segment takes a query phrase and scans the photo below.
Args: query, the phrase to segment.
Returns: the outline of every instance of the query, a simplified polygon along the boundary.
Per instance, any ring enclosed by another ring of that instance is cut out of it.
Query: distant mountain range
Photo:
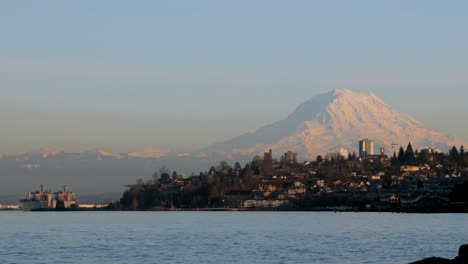
[[[45,184],[48,188],[55,190],[66,184],[79,195],[93,195],[107,193],[123,192],[125,185],[132,184],[139,178],[146,180],[151,179],[151,175],[160,168],[164,166],[179,173],[188,175],[192,172],[198,173],[202,170],[208,170],[211,165],[216,163],[207,159],[200,158],[199,156],[185,153],[172,153],[155,150],[147,150],[115,154],[101,150],[95,150],[80,152],[73,152],[55,151],[48,149],[16,155],[4,155],[0,157],[0,196],[22,194],[38,189],[40,184]]]
[[[112,153],[108,151],[99,149],[95,149],[82,152],[66,152],[48,148],[41,149],[17,155],[16,158],[24,160],[40,158],[47,158],[59,155],[67,154],[70,157],[85,157],[83,156],[98,158],[96,159],[101,159],[104,157],[113,157],[118,159],[131,158],[159,158],[168,154],[169,154],[169,151],[156,149],[146,149],[133,151],[126,153]],[[1,155],[0,160],[1,158],[6,155]]]
[[[18,155],[0,155],[0,195],[25,193],[42,184],[48,185],[53,189],[65,184],[79,194],[96,194],[123,191],[126,184],[133,184],[137,178],[150,179],[153,172],[163,166],[187,175],[193,172],[197,173],[208,170],[210,166],[218,164],[222,159],[231,162],[238,161],[244,163],[272,148],[275,158],[289,150],[297,152],[300,160],[310,160],[321,154],[336,152],[341,148],[357,152],[359,139],[368,138],[374,141],[376,151],[382,146],[389,154],[393,153],[392,144],[404,146],[411,142],[414,148],[436,147],[446,151],[452,146],[468,145],[463,141],[432,130],[420,122],[405,114],[395,111],[374,94],[347,90],[335,90],[328,93],[317,95],[299,106],[296,110],[285,119],[260,128],[254,132],[245,134],[227,141],[213,144],[199,151],[191,153],[177,153],[154,149],[149,149],[117,154],[98,149],[82,152],[73,153],[48,149],[43,149]]]

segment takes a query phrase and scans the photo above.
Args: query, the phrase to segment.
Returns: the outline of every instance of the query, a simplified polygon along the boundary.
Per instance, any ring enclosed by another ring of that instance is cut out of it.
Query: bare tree
[[[164,166],[159,169],[159,182],[163,184],[166,184],[170,182],[170,178],[169,169],[166,167]]]
[[[159,181],[160,175],[158,172],[155,172],[152,174],[153,184],[155,184]]]

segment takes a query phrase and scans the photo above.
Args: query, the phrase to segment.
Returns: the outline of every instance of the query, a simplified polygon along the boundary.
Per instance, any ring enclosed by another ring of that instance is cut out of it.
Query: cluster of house
[[[355,202],[370,208],[386,206],[394,206],[415,207],[427,204],[442,204],[448,202],[448,194],[456,183],[460,182],[461,177],[468,174],[468,170],[464,168],[449,167],[442,158],[444,165],[434,161],[417,166],[411,165],[399,165],[387,157],[383,148],[378,155],[374,155],[374,144],[371,140],[365,139],[359,142],[359,157],[350,156],[346,159],[336,159],[332,156],[325,160],[307,161],[299,163],[297,153],[288,150],[278,161],[273,159],[272,149],[264,153],[263,159],[257,158],[243,168],[237,163],[233,168],[227,165],[212,169],[207,173],[187,178],[175,175],[170,179],[160,180],[158,184],[148,185],[149,189],[153,188],[162,194],[163,204],[172,203],[172,197],[185,193],[193,194],[192,206],[221,206],[233,208],[285,208],[297,206],[310,206],[331,204],[338,207],[340,202],[346,203]],[[340,150],[338,155],[345,156],[346,150]],[[428,153],[436,150],[427,149]],[[186,202],[183,206],[191,206]]]
[[[271,208],[286,207],[291,206],[291,200],[296,200],[300,199],[306,192],[306,184],[302,182],[298,179],[290,181],[288,181],[287,176],[283,176],[279,179],[274,178],[271,180],[262,180],[255,190],[253,190],[250,196],[250,199],[243,201],[243,208]]]
[[[234,203],[247,208],[270,208],[291,206],[291,202],[308,197],[350,192],[358,196],[367,193],[378,193],[377,203],[388,205],[399,205],[404,207],[421,206],[428,204],[434,204],[449,203],[448,194],[458,178],[462,177],[463,173],[467,173],[468,169],[461,170],[457,169],[448,170],[441,164],[434,164],[433,169],[428,163],[416,166],[410,165],[402,165],[399,172],[388,175],[386,168],[390,165],[390,160],[385,154],[385,150],[381,149],[379,155],[374,155],[374,144],[371,140],[365,139],[359,142],[359,158],[355,161],[348,161],[360,163],[366,160],[373,162],[379,159],[384,165],[383,171],[376,172],[360,171],[349,172],[345,180],[326,181],[315,177],[316,173],[313,163],[307,161],[302,164],[297,164],[297,154],[290,151],[286,153],[276,165],[273,161],[271,151],[264,153],[264,159],[259,161],[264,173],[257,186],[248,197],[244,197],[243,202]],[[438,149],[431,148],[423,150],[429,154],[440,153]],[[345,149],[336,154],[344,156]],[[282,170],[287,170],[287,174],[281,174]],[[243,197],[235,197],[238,199]]]

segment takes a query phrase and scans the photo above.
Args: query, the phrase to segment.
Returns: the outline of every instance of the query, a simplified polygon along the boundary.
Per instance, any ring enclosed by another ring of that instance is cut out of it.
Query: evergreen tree
[[[460,153],[459,155],[458,150],[454,145],[451,150],[449,152],[449,158],[452,163],[456,163],[457,168],[458,167],[460,163]]]
[[[413,162],[414,160],[414,153],[411,143],[409,143],[406,150],[404,156],[405,154],[405,160],[408,164]]]
[[[459,157],[460,155],[460,165],[461,167],[465,167],[465,159],[466,153],[463,145],[461,145],[460,148]]]
[[[454,145],[451,150],[449,152],[449,156],[452,161],[458,161],[459,157],[459,153],[457,148]]]
[[[399,169],[400,163],[400,162],[396,155],[396,152],[394,152],[392,158],[390,159],[392,168],[396,170]]]
[[[405,164],[406,162],[405,156],[405,152],[402,146],[401,145],[399,151],[398,155],[398,159],[400,163],[401,164]]]

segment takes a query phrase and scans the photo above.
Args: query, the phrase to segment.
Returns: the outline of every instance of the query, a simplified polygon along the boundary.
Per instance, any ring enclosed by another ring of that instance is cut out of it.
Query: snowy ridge
[[[167,154],[168,154],[169,151],[165,150],[155,149],[141,149],[143,150],[138,150],[130,152],[128,154],[129,157],[150,158],[159,158]]]

